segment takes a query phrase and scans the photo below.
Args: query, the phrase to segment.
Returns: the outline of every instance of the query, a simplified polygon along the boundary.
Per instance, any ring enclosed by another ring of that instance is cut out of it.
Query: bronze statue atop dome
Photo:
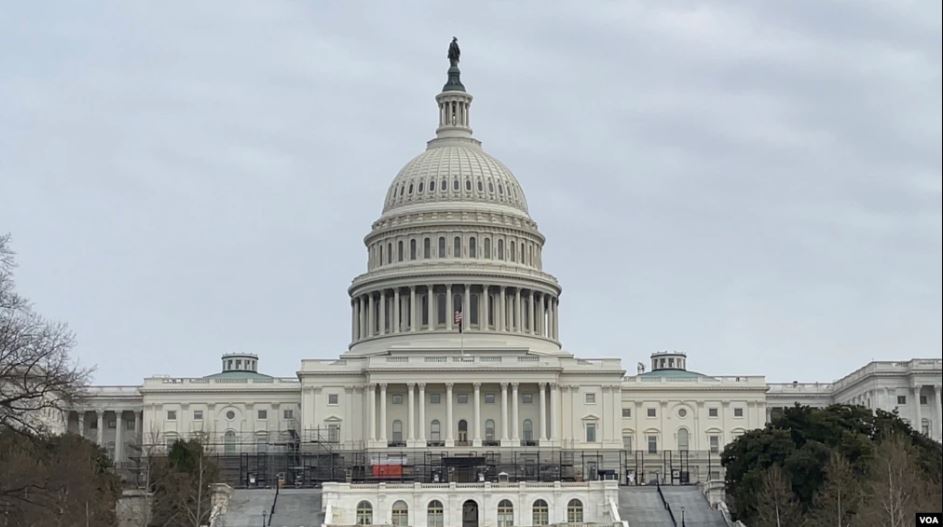
[[[449,59],[451,67],[456,67],[460,60],[460,56],[461,52],[457,42],[457,37],[453,37],[453,38],[449,47],[447,57]]]

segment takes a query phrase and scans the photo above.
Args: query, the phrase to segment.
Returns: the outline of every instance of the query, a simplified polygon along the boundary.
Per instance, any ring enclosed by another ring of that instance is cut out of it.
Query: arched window
[[[256,438],[257,452],[261,453],[265,453],[267,450],[268,440],[268,436],[267,432],[263,431],[256,432]]]
[[[485,238],[484,243],[484,258],[489,259],[491,258],[491,242],[490,238]]]
[[[523,422],[523,439],[529,442],[533,440],[533,423],[531,419],[525,419]]]
[[[436,182],[433,178],[433,180],[431,180],[429,184],[429,188],[430,192],[435,192]]]
[[[379,243],[379,253],[378,266],[382,266],[384,258],[383,257],[383,245]]]
[[[453,179],[453,189],[454,191],[458,191],[459,189],[459,182],[458,178],[454,178],[456,179]]]
[[[511,241],[510,244],[510,258],[512,262],[516,262],[516,246],[515,241]]]
[[[498,259],[500,260],[504,260],[505,256],[504,255],[504,241],[503,239],[499,239],[497,243],[497,247]]]
[[[403,242],[402,241],[398,241],[397,248],[397,260],[401,262],[404,258],[403,246]]]
[[[477,183],[477,188],[478,192],[482,192],[483,190],[483,185],[481,180],[478,180]]]
[[[475,237],[471,237],[469,240],[469,258],[477,258],[477,242]]]
[[[537,499],[533,504],[532,509],[532,525],[537,526],[544,526],[549,525],[549,508],[547,502],[541,499]]]
[[[495,421],[492,419],[487,419],[485,422],[485,439],[488,441],[495,441]]]
[[[387,248],[387,263],[392,263],[393,257],[393,250],[392,243],[388,243]]]
[[[572,499],[568,502],[567,509],[567,522],[572,523],[579,523],[583,522],[583,505],[581,501],[577,499]]]
[[[439,237],[438,242],[438,252],[437,256],[440,258],[444,258],[446,255],[446,242],[444,237]]]
[[[499,502],[497,509],[497,523],[498,527],[513,527],[513,506],[510,500],[504,499]]]
[[[461,237],[455,237],[453,241],[453,257],[458,258],[462,258],[462,241]]]
[[[441,441],[441,426],[439,420],[433,420],[430,424],[430,440],[435,441]]]
[[[423,239],[423,259],[431,259],[431,241],[429,237]]]
[[[224,453],[228,455],[235,454],[236,452],[236,435],[235,431],[231,430],[227,430],[224,435]],[[168,433],[168,441],[172,438]]]
[[[458,443],[464,444],[468,442],[468,424],[466,420],[463,419],[458,421]]]
[[[372,505],[366,500],[358,502],[356,509],[356,525],[373,525],[373,512]]]
[[[471,191],[472,189],[472,184],[470,180],[466,180],[465,184],[466,190],[467,191]]]
[[[446,179],[444,178],[442,178],[440,188],[443,192],[447,190],[447,186]]]
[[[417,257],[417,243],[415,239],[411,239],[410,242],[410,260],[415,260]]]
[[[394,503],[392,507],[392,525],[398,527],[408,527],[408,506],[404,501],[400,500]]]
[[[397,419],[392,422],[392,441],[396,443],[402,442],[403,432],[403,425],[402,421]]]
[[[687,429],[682,428],[678,430],[677,440],[678,444],[678,450],[683,451],[689,451],[689,434]]]
[[[442,503],[437,500],[433,500],[428,504],[427,511],[427,521],[426,523],[428,527],[444,527],[444,508]]]
[[[424,187],[424,182],[420,181],[419,185],[418,186],[418,193],[422,194]]]

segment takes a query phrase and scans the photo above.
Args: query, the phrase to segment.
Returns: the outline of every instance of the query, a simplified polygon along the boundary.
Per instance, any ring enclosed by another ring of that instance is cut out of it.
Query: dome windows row
[[[542,265],[542,248],[538,243],[516,237],[498,238],[493,240],[492,236],[470,235],[440,235],[420,237],[401,237],[381,240],[370,245],[369,250],[369,270],[406,261],[427,260],[449,258],[461,258],[506,261],[540,269]]]
[[[431,199],[456,195],[460,197],[468,197],[491,200],[505,201],[521,207],[526,207],[523,198],[523,194],[518,185],[509,181],[502,181],[497,178],[467,177],[463,178],[457,177],[432,177],[412,179],[394,184],[387,199],[387,207],[414,200]]]

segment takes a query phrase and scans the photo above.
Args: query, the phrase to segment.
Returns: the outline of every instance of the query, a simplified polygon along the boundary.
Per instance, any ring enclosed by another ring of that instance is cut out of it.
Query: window
[[[495,441],[495,421],[491,419],[487,419],[485,422],[485,439],[488,441]]]
[[[388,264],[392,263],[393,259],[393,249],[392,242],[389,242],[387,246],[387,262]]]
[[[442,324],[443,326],[446,322],[446,307],[445,303],[446,299],[446,295],[443,293],[437,293],[435,298],[437,314],[437,324]]]
[[[283,411],[283,419],[293,419],[293,409],[286,409],[284,410]]]
[[[683,408],[682,408],[678,410],[678,413],[679,417],[683,418],[686,417],[687,413],[687,410]]]
[[[587,404],[595,404],[596,402],[596,394],[594,393],[586,393],[584,396],[586,405]]]
[[[497,256],[499,260],[504,260],[505,256],[504,255],[504,241],[505,240],[501,239],[497,241]]]
[[[718,409],[716,408],[709,408],[708,411],[708,416],[711,417],[718,417]]]
[[[402,262],[404,258],[403,249],[403,243],[402,241],[398,241],[397,246],[397,261]]]
[[[906,404],[907,401],[907,397],[903,395],[898,395],[897,398],[897,404],[900,405]]]
[[[444,258],[446,255],[446,243],[444,237],[439,237],[438,242],[438,248],[437,256],[440,258]]]
[[[683,428],[678,430],[677,438],[678,446],[678,450],[683,451],[689,451],[689,433],[687,429]]]
[[[624,450],[629,451],[633,450],[633,437],[630,433],[628,434],[624,434],[622,439],[623,441],[623,446]]]
[[[203,420],[203,411],[201,410],[194,410],[193,413],[193,420]]]
[[[436,187],[436,182],[434,179],[429,182],[429,188],[430,192],[434,192]]]
[[[656,408],[647,408],[647,417],[648,417],[652,418],[657,416]]]
[[[431,242],[430,238],[424,238],[423,243],[423,259],[431,259]]]
[[[408,507],[404,501],[401,500],[394,503],[392,509],[392,525],[398,527],[408,527]]]
[[[491,242],[490,238],[485,238],[484,243],[484,258],[489,259],[491,258]]]
[[[225,413],[227,420],[233,420],[235,417],[235,413],[233,410],[230,410]]]
[[[426,523],[428,527],[444,527],[444,508],[442,503],[437,500],[433,500],[428,504],[427,511],[427,521]]]
[[[453,257],[458,258],[462,257],[462,239],[459,237],[455,237],[453,241]]]
[[[496,400],[496,394],[494,393],[485,393],[484,396],[484,402],[487,404],[495,404]]]
[[[531,393],[522,393],[521,396],[521,400],[522,404],[533,404],[533,394]]]
[[[585,425],[585,430],[586,442],[591,443],[596,442],[596,423],[590,422]]]
[[[468,403],[469,397],[468,393],[458,393],[456,397],[457,404],[466,404]]]
[[[628,418],[632,417],[632,413],[631,408],[623,408],[622,411],[622,417],[627,418]]]
[[[657,435],[648,435],[647,440],[648,453],[653,454],[657,454],[658,449],[657,448]]]
[[[227,430],[224,435],[224,453],[230,455],[235,454],[236,448],[236,433],[232,430]]]
[[[135,421],[133,420],[126,420],[124,421],[125,425],[125,430],[130,431],[134,431],[135,429]]]
[[[523,422],[523,439],[528,442],[533,441],[533,422],[529,419],[525,419]]]
[[[532,524],[535,526],[545,526],[549,525],[549,507],[546,501],[539,499],[533,503],[532,510]]]
[[[475,237],[471,237],[469,241],[469,257],[472,258],[477,258],[477,242]]]
[[[510,259],[512,262],[516,262],[516,246],[515,241],[511,241],[510,244]]]
[[[167,420],[170,421],[175,421],[176,419],[176,411],[174,410],[168,410],[167,413]],[[94,420],[92,423],[92,428],[96,428],[98,426]]]
[[[261,409],[257,411],[257,419],[262,420],[266,420],[267,418],[267,410]]]
[[[715,435],[709,435],[709,443],[710,453],[715,454],[719,453],[719,436]]]
[[[579,523],[583,522],[583,506],[581,501],[577,499],[573,499],[568,502],[567,509],[567,522],[572,523]]]
[[[441,441],[441,426],[439,420],[433,420],[430,424],[430,440],[435,441]]]
[[[744,408],[734,408],[734,417],[743,417],[744,414],[743,409]]]
[[[403,403],[403,395],[401,394],[392,394],[391,398],[392,402],[392,404],[397,405],[402,405]]]
[[[927,396],[923,395],[920,395],[919,397],[919,401],[921,405],[927,405]]]
[[[415,260],[417,257],[417,244],[415,239],[411,239],[410,242],[410,260]]]
[[[340,424],[328,424],[328,441],[333,443],[339,442],[340,436]]]
[[[430,393],[430,404],[441,404],[441,394],[439,393]]]
[[[109,418],[107,421],[107,428],[110,429],[115,429],[116,427],[116,419],[114,418]]]
[[[339,395],[336,393],[329,393],[328,396],[328,404],[331,405],[338,405],[339,403]]]
[[[453,184],[452,186],[454,191],[458,191],[459,189],[459,181],[456,177],[454,180],[453,178]]]
[[[357,504],[356,511],[356,525],[372,525],[373,523],[372,505],[366,501],[361,501]]]
[[[470,180],[466,180],[465,183],[465,184],[466,191],[471,191],[472,189],[472,185]]]
[[[497,523],[498,527],[513,527],[513,506],[510,500],[505,499],[500,501],[497,508]]]
[[[402,421],[397,419],[392,422],[392,436],[391,438],[394,443],[401,443],[403,440],[403,425]]]

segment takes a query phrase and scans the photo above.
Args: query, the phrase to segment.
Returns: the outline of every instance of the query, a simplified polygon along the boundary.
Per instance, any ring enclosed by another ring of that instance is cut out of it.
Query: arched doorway
[[[468,446],[468,424],[466,420],[463,419],[458,422],[458,444],[464,446]]]
[[[473,500],[468,500],[463,503],[462,510],[462,527],[478,527],[479,523],[479,517],[478,504]]]

